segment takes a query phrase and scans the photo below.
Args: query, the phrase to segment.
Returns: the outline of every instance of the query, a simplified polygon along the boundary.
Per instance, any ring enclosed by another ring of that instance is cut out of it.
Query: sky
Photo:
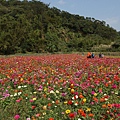
[[[108,25],[118,31],[120,31],[120,0],[39,0],[42,2],[46,4],[49,4],[50,2],[50,7],[55,7],[61,10],[66,11],[72,14],[80,15],[81,16],[95,18],[96,20],[105,21],[107,25],[108,24],[110,24]]]

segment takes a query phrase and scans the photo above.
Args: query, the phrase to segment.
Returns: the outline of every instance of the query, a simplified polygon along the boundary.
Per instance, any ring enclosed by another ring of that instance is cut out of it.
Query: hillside
[[[43,53],[49,52],[51,53],[56,52],[60,52],[93,51],[116,51],[120,50],[120,34],[116,30],[112,28],[107,24],[103,21],[97,20],[94,18],[86,17],[69,13],[65,11],[62,11],[54,7],[52,8],[49,7],[49,4],[45,4],[42,2],[33,0],[31,1],[23,0],[25,1],[11,0],[6,1],[4,0],[0,0],[0,54],[7,54],[24,53],[28,52]],[[106,47],[101,47],[103,46],[108,46]]]

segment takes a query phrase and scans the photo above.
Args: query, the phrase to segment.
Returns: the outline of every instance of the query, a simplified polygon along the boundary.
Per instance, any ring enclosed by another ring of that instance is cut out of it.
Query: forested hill
[[[51,53],[56,52],[89,51],[116,51],[120,50],[120,35],[116,30],[112,28],[107,24],[103,21],[97,20],[94,18],[86,17],[69,13],[65,11],[62,11],[54,7],[52,8],[49,7],[49,4],[45,4],[39,1],[35,1],[35,0],[30,1],[24,0],[25,1],[11,0],[0,0],[0,54],[12,54],[17,53],[36,52],[38,53],[49,52]]]

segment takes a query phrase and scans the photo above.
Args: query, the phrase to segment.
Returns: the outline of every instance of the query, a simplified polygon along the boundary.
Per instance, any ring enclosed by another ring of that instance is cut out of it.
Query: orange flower
[[[72,84],[71,83],[70,88],[73,88],[74,86],[74,84]]]
[[[36,120],[34,116],[32,116],[32,120]]]
[[[54,118],[50,118],[47,120],[54,120]]]
[[[83,98],[85,97],[81,94],[80,93],[79,98],[83,99],[81,98]]]
[[[53,104],[50,103],[48,103],[48,107],[49,107]]]
[[[58,104],[59,104],[60,101],[58,100],[57,99],[55,103]]]
[[[15,89],[14,92],[17,93],[19,91]]]
[[[104,105],[103,103],[102,108],[106,108],[107,107],[105,103]]]
[[[84,112],[83,109],[78,109],[78,113],[82,114],[80,113]]]
[[[93,97],[93,100],[96,102],[98,102],[98,99],[95,97]]]
[[[81,116],[86,117],[86,115],[83,109],[78,109],[78,112]]]
[[[107,104],[108,108],[112,108],[112,104],[108,103],[110,104]]]
[[[95,115],[91,113],[88,114],[89,117],[93,117]]]
[[[105,86],[108,87],[108,83],[106,83]]]
[[[100,98],[100,102],[105,102],[105,98]]]
[[[43,94],[43,97],[46,98],[46,94]]]

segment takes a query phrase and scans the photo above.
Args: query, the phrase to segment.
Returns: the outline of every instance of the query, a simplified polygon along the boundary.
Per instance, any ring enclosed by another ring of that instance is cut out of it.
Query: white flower
[[[15,93],[14,96],[17,96],[17,93]]]
[[[28,87],[26,86],[28,85],[25,85],[21,87],[25,88]]]
[[[55,92],[52,90],[49,92],[54,94]]]
[[[105,102],[106,101],[109,99],[105,98]]]
[[[59,93],[58,89],[57,91],[56,89],[56,93]]]
[[[13,95],[10,95],[10,97],[13,97]]]
[[[18,92],[18,95],[21,95],[22,93],[23,92]]]
[[[23,86],[18,86],[18,90],[19,89]]]
[[[76,98],[72,97],[73,100]]]
[[[107,94],[104,94],[105,97]]]
[[[118,91],[116,91],[115,94],[118,95]]]
[[[75,95],[75,98],[78,99],[78,95]]]
[[[44,112],[43,115],[46,115],[46,112]]]
[[[77,106],[79,104],[77,102],[73,105]]]

